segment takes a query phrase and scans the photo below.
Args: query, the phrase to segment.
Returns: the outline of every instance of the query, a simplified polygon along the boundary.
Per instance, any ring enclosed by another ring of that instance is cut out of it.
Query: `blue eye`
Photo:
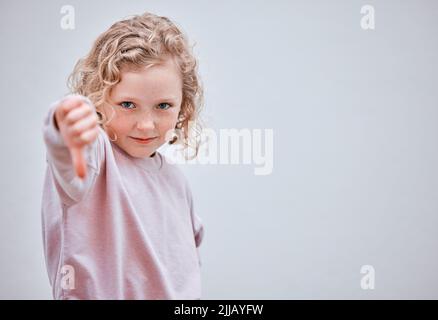
[[[126,109],[132,109],[134,106],[132,102],[127,101],[123,101],[125,102],[120,103],[121,106]],[[132,108],[128,106],[131,105],[133,106]]]
[[[160,103],[158,106],[160,110],[166,110],[172,106],[168,103]],[[162,109],[164,108],[161,108],[159,107],[163,105],[167,105],[169,107]]]

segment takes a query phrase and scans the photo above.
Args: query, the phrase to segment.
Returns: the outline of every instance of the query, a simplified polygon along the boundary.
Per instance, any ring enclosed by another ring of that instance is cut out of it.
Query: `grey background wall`
[[[238,298],[259,299],[329,299],[438,298],[438,147],[438,35],[438,2],[430,0],[382,1],[199,1],[20,1],[0,2],[1,140],[0,221],[0,299],[51,299],[51,292],[44,264],[40,220],[41,193],[45,162],[45,150],[41,134],[42,122],[50,103],[66,93],[66,79],[77,59],[87,53],[94,39],[114,22],[129,15],[148,11],[171,18],[188,34],[195,47],[205,88],[205,118],[214,130],[225,128],[274,129],[274,167],[271,175],[254,175],[254,165],[181,165],[192,186],[197,211],[205,223],[206,233],[201,249],[204,299]],[[63,30],[60,26],[62,5],[75,7],[75,30]],[[363,30],[360,25],[362,5],[375,7],[375,30]],[[375,289],[366,291],[361,286],[361,268],[370,264],[375,270]]]

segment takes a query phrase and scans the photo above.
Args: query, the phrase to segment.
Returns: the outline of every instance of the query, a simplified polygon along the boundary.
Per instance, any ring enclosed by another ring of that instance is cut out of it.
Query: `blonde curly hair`
[[[202,128],[201,123],[200,112],[203,105],[203,89],[197,69],[198,64],[186,37],[180,29],[169,19],[165,17],[146,12],[141,15],[135,15],[115,23],[98,37],[94,43],[89,53],[78,61],[68,79],[68,86],[71,93],[84,95],[89,98],[94,105],[100,120],[99,124],[105,127],[111,119],[107,119],[101,109],[105,104],[109,104],[109,97],[110,91],[121,79],[121,69],[126,68],[133,70],[151,66],[165,62],[166,57],[173,58],[181,72],[183,87],[181,109],[175,129],[176,137],[168,144],[172,144],[177,141],[186,149],[190,147],[194,149],[194,158],[198,153],[200,143],[199,139]]]

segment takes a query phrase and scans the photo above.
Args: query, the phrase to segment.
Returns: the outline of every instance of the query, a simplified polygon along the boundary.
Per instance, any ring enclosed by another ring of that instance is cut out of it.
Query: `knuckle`
[[[62,110],[62,111],[66,112],[68,110],[69,106],[69,100],[67,99],[65,100],[60,103],[60,107]]]
[[[71,126],[69,132],[72,136],[75,136],[80,135],[81,132],[80,131],[78,127],[79,126],[73,125],[75,126]]]
[[[65,123],[69,125],[72,125],[73,123],[73,117],[72,113],[69,113],[64,119]]]
[[[87,115],[92,112],[92,109],[90,105],[84,101],[81,101],[80,107]]]
[[[88,133],[84,139],[85,142],[87,143],[91,143],[93,140],[93,135],[89,134]]]
[[[89,143],[93,141],[94,141],[97,136],[97,130],[93,130],[92,132],[91,130],[89,134],[87,134],[87,142]]]

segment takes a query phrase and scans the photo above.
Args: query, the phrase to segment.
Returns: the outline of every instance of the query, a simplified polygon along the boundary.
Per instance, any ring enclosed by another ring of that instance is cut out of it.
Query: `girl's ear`
[[[96,109],[96,113],[97,113],[99,118],[99,122],[105,125],[109,123],[115,116],[116,115],[116,111],[112,105],[105,103],[98,108],[100,109]],[[110,109],[110,111],[107,110]]]

